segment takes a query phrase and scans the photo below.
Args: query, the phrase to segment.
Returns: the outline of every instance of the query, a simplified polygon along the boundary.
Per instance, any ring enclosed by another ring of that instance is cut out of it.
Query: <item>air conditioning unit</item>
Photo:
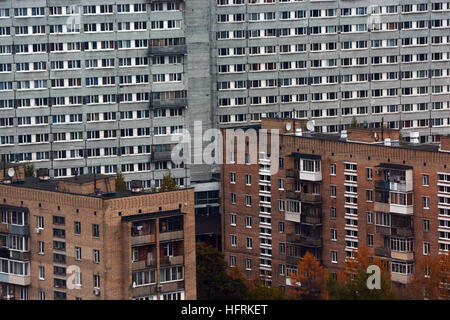
[[[35,231],[36,234],[40,234],[42,230],[42,228],[36,228]]]
[[[100,296],[100,289],[96,288],[93,290],[94,295],[96,296]]]

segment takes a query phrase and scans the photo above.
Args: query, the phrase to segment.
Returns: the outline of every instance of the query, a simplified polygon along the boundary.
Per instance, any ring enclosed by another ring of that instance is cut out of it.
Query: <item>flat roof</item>
[[[28,177],[23,180],[16,181],[14,180],[9,184],[3,184],[6,186],[10,186],[33,189],[54,192],[84,196],[102,199],[112,199],[119,198],[152,194],[154,193],[149,192],[132,192],[129,190],[118,190],[117,188],[115,192],[105,192],[98,194],[84,194],[62,191],[57,189],[58,181],[68,181],[72,182],[80,181],[89,182],[92,177],[88,177],[80,179],[83,175],[77,177],[78,180],[75,180],[75,177],[69,178],[56,179],[52,178],[48,180],[41,180],[35,177]],[[98,177],[112,177],[105,175],[97,175],[97,180],[102,179]],[[191,188],[181,188],[177,190],[182,190],[189,189]]]
[[[381,164],[375,167],[382,168],[392,169],[399,170],[411,170],[414,168],[411,166],[398,164],[390,163],[379,163]]]

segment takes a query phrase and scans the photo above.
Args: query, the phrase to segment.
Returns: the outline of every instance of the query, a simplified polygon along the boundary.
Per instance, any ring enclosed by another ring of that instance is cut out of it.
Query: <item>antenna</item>
[[[8,176],[12,179],[14,177],[15,173],[15,171],[13,167],[12,167],[8,169]]]
[[[310,120],[306,123],[306,127],[309,131],[313,132],[311,131],[314,131],[315,127],[314,124],[315,126],[315,122],[314,120]]]

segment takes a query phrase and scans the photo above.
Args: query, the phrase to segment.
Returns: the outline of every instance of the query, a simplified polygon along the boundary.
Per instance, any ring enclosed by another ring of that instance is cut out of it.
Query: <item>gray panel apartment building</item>
[[[166,169],[170,169],[180,185],[188,185],[193,181],[207,181],[212,177],[209,166],[175,166],[169,161],[173,135],[184,127],[193,132],[194,121],[201,120],[204,130],[217,125],[222,127],[258,123],[263,116],[292,117],[314,119],[317,132],[334,132],[355,121],[374,127],[385,126],[402,129],[407,139],[407,130],[420,132],[423,142],[448,131],[450,114],[449,103],[450,36],[449,3],[440,1],[382,1],[212,0],[163,1],[143,0],[92,0],[88,1],[38,0],[2,0],[0,4],[0,154],[12,161],[34,161],[36,167],[50,167],[52,176],[63,177],[96,171],[103,174],[112,174],[118,170],[124,173],[126,180],[144,180],[144,187],[158,186]]]
[[[218,0],[216,8],[216,49],[213,55],[217,63],[217,81],[218,121],[224,125],[258,122],[263,115],[314,119],[317,132],[338,132],[342,125],[356,121],[369,127],[385,126],[404,130],[404,136],[409,137],[408,130],[419,131],[421,136],[448,133],[449,117],[450,19],[448,2],[407,0],[401,1],[365,1],[233,0]]]
[[[168,168],[180,185],[189,185],[191,176],[195,176],[188,166],[171,163],[170,152],[174,144],[172,137],[191,125],[191,119],[203,120],[205,126],[210,125],[211,85],[209,67],[209,32],[198,16],[210,17],[204,1],[157,1],[129,0],[125,1],[103,0],[90,1],[34,0],[0,1],[0,120],[1,152],[10,161],[34,161],[37,168],[50,168],[50,174],[56,177],[63,177],[86,173],[112,174],[120,170],[127,180],[143,180],[145,187],[158,186]],[[201,169],[199,179],[208,178],[208,173]],[[188,40],[185,33],[193,35]]]

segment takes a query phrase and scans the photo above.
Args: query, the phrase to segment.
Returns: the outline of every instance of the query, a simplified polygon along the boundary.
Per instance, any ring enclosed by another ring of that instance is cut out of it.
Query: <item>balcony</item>
[[[322,201],[321,196],[320,194],[316,194],[300,192],[291,191],[287,191],[286,193],[286,197],[291,199],[295,199],[306,203],[319,203]]]
[[[390,207],[389,203],[379,202],[374,202],[374,211],[385,212],[390,212]]]
[[[294,169],[286,169],[286,177],[289,178],[297,178],[298,180],[299,176],[298,171]]]
[[[299,179],[301,180],[317,182],[318,181],[322,181],[322,175],[321,171],[314,172],[306,171],[300,171],[299,174]]]
[[[8,276],[8,283],[17,285],[22,286],[27,286],[31,284],[31,281],[30,276],[22,276],[10,274]]]
[[[172,160],[172,151],[154,151],[153,153],[152,151],[152,156],[151,156],[153,161],[168,161]]]
[[[154,243],[156,242],[156,238],[155,234],[147,234],[149,235],[144,235],[132,237],[131,240],[132,245],[137,245]]]
[[[390,255],[391,253],[389,248],[380,247],[376,247],[375,250],[375,256],[390,258]]]
[[[322,245],[322,239],[320,238],[314,238],[310,236],[301,235],[297,234],[287,234],[286,239],[287,242],[292,243],[298,245],[312,247],[321,247]]]
[[[154,285],[149,285],[136,287],[132,289],[132,293],[133,297],[138,297],[154,295],[157,293],[157,288],[156,284],[152,284]]]
[[[398,282],[403,284],[407,284],[411,282],[413,275],[411,274],[406,274],[394,273],[395,272],[391,273],[391,281]]]
[[[178,98],[174,99],[156,100],[152,100],[151,105],[153,107],[174,107],[187,106],[187,102],[188,102],[187,98]]]
[[[29,227],[28,225],[22,226],[24,225],[16,225],[10,224],[9,227],[9,233],[11,234],[23,236],[29,236],[30,232],[29,231]]]
[[[301,214],[299,213],[293,213],[285,212],[285,220],[288,221],[300,223],[301,219]]]
[[[414,260],[414,252],[404,252],[392,251],[391,254],[391,258],[394,259],[407,261],[411,261]]]
[[[157,46],[149,47],[149,55],[171,55],[178,54],[182,55],[187,54],[187,46],[185,45],[175,45],[171,46]]]
[[[403,237],[412,237],[413,235],[413,230],[412,228],[404,227],[393,227],[392,230],[392,235]]]
[[[166,232],[162,233],[159,234],[159,241],[166,241],[182,239],[184,238],[184,234],[183,230],[179,230],[179,231]]]
[[[167,266],[180,265],[184,263],[184,256],[182,255],[178,255],[180,256],[163,257],[161,258],[160,263],[161,266]]]
[[[294,265],[297,266],[298,262],[301,261],[301,257],[291,256],[287,255],[286,258],[286,264]]]
[[[391,227],[376,225],[376,233],[387,236],[390,236],[391,234]]]
[[[309,224],[314,225],[318,225],[322,224],[322,221],[321,216],[308,215],[302,214],[301,219],[301,223]]]
[[[132,262],[132,271],[139,270],[150,268],[155,268],[156,266],[156,259],[145,259],[147,260],[135,261],[137,262]]]
[[[24,261],[29,261],[30,259],[31,254],[30,251],[24,252],[12,250],[10,250],[10,259]]]
[[[389,207],[389,211],[392,213],[405,214],[412,215],[414,212],[414,207],[411,203],[411,205],[405,205],[395,204],[391,203]]]
[[[162,283],[161,282],[162,287],[161,292],[169,292],[181,290],[185,288],[185,282],[183,281],[174,281],[176,282]]]

